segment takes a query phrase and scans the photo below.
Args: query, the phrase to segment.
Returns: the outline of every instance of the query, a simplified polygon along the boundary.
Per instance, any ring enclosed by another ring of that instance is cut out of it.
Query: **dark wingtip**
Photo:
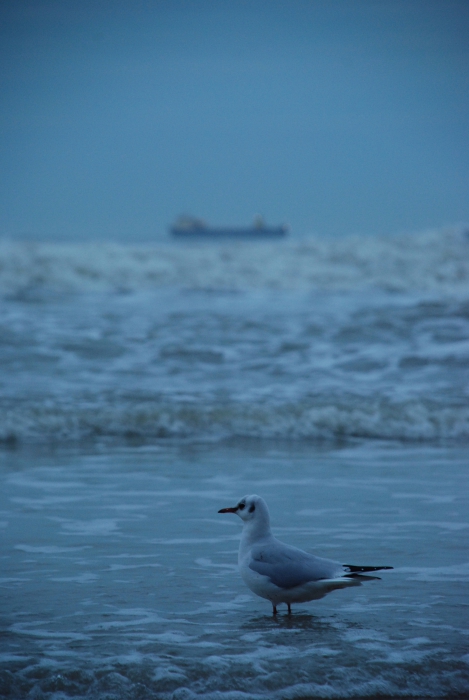
[[[395,568],[390,566],[362,566],[346,565],[350,572],[357,573],[363,573],[384,570],[389,570]]]

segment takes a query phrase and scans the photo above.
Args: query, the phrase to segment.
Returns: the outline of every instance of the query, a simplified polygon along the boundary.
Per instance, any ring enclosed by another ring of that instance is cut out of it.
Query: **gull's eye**
[[[243,510],[245,507],[245,503],[241,503],[238,505],[238,509]]]
[[[253,513],[255,510],[255,506],[256,505],[252,504],[249,509],[249,513]]]

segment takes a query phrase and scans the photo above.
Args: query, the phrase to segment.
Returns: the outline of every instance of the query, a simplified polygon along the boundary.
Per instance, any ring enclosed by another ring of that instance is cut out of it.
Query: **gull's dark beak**
[[[229,508],[224,508],[219,510],[218,513],[236,513],[238,508],[236,507],[227,507]]]

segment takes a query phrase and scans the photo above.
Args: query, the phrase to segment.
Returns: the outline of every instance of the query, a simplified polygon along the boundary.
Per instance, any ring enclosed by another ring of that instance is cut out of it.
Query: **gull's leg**
[[[287,603],[288,609],[288,614],[291,615],[291,604],[289,603]]]
[[[273,615],[276,615],[277,613],[277,609],[276,605],[272,603],[273,609]]]

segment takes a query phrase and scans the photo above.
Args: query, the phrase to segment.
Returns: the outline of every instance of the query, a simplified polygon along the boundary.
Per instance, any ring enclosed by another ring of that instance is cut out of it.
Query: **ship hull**
[[[228,240],[237,239],[248,240],[271,239],[278,239],[283,238],[287,235],[288,229],[286,226],[254,228],[222,228],[200,227],[187,228],[174,226],[169,229],[172,236],[179,239],[192,240],[204,239],[217,240]]]

